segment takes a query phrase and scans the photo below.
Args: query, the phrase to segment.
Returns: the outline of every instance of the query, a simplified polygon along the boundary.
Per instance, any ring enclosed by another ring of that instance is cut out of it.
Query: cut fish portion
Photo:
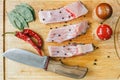
[[[82,55],[95,50],[94,49],[94,48],[92,44],[83,44],[85,45],[81,44],[76,44],[78,45],[74,45],[60,46],[50,46],[48,47],[49,53],[50,56],[53,57],[70,57],[78,55]]]
[[[45,24],[50,23],[60,22],[72,20],[72,19],[77,18],[83,15],[87,14],[88,11],[86,7],[79,1],[72,3],[61,8],[56,10],[41,11],[40,10],[38,14],[39,14],[40,23],[41,22]]]
[[[77,24],[71,25],[64,27],[59,28],[50,30],[49,35],[48,33],[48,37],[46,41],[49,42],[56,42],[60,43],[67,40],[74,38],[86,32],[87,28],[89,28],[88,21],[83,21]]]

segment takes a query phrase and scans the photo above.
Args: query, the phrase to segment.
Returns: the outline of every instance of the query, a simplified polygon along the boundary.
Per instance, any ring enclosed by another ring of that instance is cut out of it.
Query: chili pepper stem
[[[7,32],[1,35],[4,36],[7,34],[16,34],[16,32]]]

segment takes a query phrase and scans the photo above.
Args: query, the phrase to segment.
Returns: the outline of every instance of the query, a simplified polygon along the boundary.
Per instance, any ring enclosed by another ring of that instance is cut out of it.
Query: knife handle
[[[48,66],[47,69],[49,71],[54,72],[61,75],[69,77],[78,79],[83,78],[86,74],[88,70],[88,68],[84,67],[78,67],[76,66],[72,67],[74,66],[69,66],[65,65],[60,62],[50,61]]]

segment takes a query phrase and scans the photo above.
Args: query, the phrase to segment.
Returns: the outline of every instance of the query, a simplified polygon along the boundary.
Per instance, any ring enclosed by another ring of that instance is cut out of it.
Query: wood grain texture
[[[14,6],[23,2],[25,2],[31,5],[35,10],[36,16],[36,20],[33,22],[29,23],[30,28],[41,35],[44,41],[45,41],[46,38],[51,27],[53,28],[58,27],[60,27],[64,25],[74,24],[79,22],[83,20],[88,20],[91,24],[91,28],[88,30],[86,34],[76,38],[71,41],[66,41],[60,44],[56,43],[48,43],[44,42],[43,50],[47,56],[48,54],[47,46],[52,45],[65,45],[69,43],[69,42],[84,43],[93,43],[100,48],[96,50],[95,51],[83,56],[78,56],[70,58],[66,58],[62,60],[65,64],[70,65],[76,65],[90,68],[85,78],[82,79],[85,80],[94,80],[109,79],[113,80],[114,79],[118,79],[120,74],[120,61],[117,56],[115,51],[114,44],[114,35],[110,40],[104,41],[100,41],[96,40],[94,36],[92,34],[97,26],[101,24],[97,22],[92,19],[92,14],[93,10],[98,4],[102,2],[106,2],[110,4],[112,7],[114,11],[113,10],[113,15],[109,19],[104,22],[105,23],[109,24],[112,28],[113,30],[115,29],[115,25],[119,15],[120,15],[120,10],[119,8],[120,6],[117,0],[95,0],[97,1],[91,0],[81,0],[86,6],[88,8],[89,12],[85,17],[81,17],[70,21],[66,23],[62,22],[63,23],[58,23],[50,24],[46,25],[39,22],[38,15],[38,11],[41,9],[45,10],[50,9],[56,9],[63,6],[78,0],[60,0],[62,1],[54,0],[10,0],[6,0],[6,12],[8,12],[14,8]],[[75,80],[73,79],[58,75],[54,73],[43,71],[45,70],[35,68],[21,64],[14,62],[10,60],[6,59],[6,80],[23,80],[21,79],[28,80],[67,80]],[[33,52],[37,54],[36,50],[30,45],[27,43],[17,38],[13,35],[8,35],[4,38],[6,38],[5,45],[5,49],[15,48],[14,47],[28,50]],[[6,27],[6,32],[13,32],[17,30],[11,25],[6,14],[5,25],[6,23],[5,29]]]
[[[59,61],[55,61],[51,60],[50,59],[49,64],[47,68],[47,71],[50,71],[58,74],[61,75],[68,77],[75,78],[76,79],[80,79],[84,77],[88,71],[88,68],[84,67],[72,66],[68,66],[63,64]]]
[[[2,38],[3,30],[3,0],[0,0],[0,80],[3,80],[3,58],[1,54],[3,53],[3,36]]]

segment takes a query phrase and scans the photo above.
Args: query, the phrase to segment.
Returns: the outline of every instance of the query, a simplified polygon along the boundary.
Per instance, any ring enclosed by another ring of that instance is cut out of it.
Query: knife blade
[[[58,62],[51,60],[50,57],[46,56],[40,56],[31,52],[24,50],[16,48],[12,48],[14,49],[10,49],[3,53],[3,56],[14,61],[28,65],[39,68],[45,69],[47,71],[55,72],[55,73],[65,76],[78,79],[81,78],[83,78],[86,74],[88,70],[89,69],[85,67],[69,66],[65,65],[60,62],[60,61]]]

